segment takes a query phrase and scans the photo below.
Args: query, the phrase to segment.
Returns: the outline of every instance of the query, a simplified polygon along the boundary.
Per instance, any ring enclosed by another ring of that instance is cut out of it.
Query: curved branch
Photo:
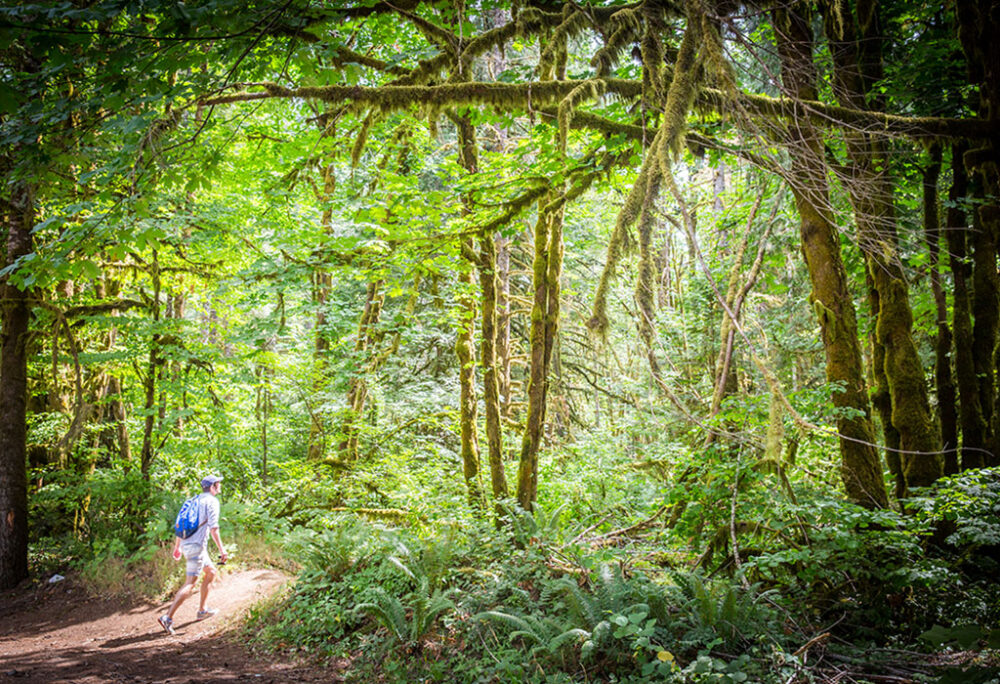
[[[629,100],[642,95],[642,82],[630,79],[583,79],[562,81],[539,81],[515,84],[477,81],[436,85],[392,85],[372,87],[338,85],[290,88],[274,83],[244,84],[264,88],[258,92],[240,92],[203,99],[200,104],[207,106],[271,99],[314,99],[328,102],[375,106],[386,111],[397,111],[418,104],[442,107],[475,104],[512,108],[536,107],[555,104],[581,86],[604,84],[607,92]],[[750,115],[764,118],[807,119],[824,126],[864,130],[868,133],[915,139],[933,138],[941,140],[1000,139],[995,123],[981,119],[962,119],[939,117],[911,117],[880,112],[858,110],[814,101],[802,101],[743,93],[734,98],[718,89],[702,88],[695,98],[694,106],[725,114],[737,106]]]

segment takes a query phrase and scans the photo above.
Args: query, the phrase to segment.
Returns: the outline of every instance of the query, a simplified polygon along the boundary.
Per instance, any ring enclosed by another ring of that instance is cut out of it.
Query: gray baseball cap
[[[204,492],[209,489],[215,484],[222,481],[224,479],[220,476],[214,475],[209,475],[204,478],[201,482],[202,487]]]

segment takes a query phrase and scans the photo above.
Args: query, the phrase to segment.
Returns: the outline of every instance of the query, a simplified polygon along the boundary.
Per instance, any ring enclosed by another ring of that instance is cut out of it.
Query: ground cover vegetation
[[[997,409],[1000,77],[1000,12],[990,0],[798,3],[475,1],[471,0],[19,3],[0,8],[0,214],[0,588],[71,566],[99,581],[163,590],[172,515],[204,471],[225,476],[224,531],[246,561],[289,563],[297,581],[253,613],[245,630],[256,649],[328,659],[353,681],[988,681],[996,675],[1000,603],[993,583],[1000,558],[1000,413]]]

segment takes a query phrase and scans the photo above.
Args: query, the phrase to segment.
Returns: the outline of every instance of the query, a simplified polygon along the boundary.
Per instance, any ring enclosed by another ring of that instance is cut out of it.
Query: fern
[[[331,578],[335,579],[340,577],[364,558],[365,551],[369,551],[369,539],[371,535],[369,528],[359,523],[346,521],[334,529],[325,530],[321,533],[309,535],[299,549],[306,567],[314,569]]]
[[[550,617],[521,616],[495,611],[486,611],[475,616],[475,619],[488,619],[502,624],[511,629],[508,636],[511,642],[520,639],[526,646],[531,646],[530,655],[535,658],[549,656],[562,657],[567,646],[572,642],[582,642],[591,637],[589,632],[559,622]]]
[[[561,505],[547,515],[539,509],[534,512],[527,511],[515,504],[499,504],[502,510],[510,524],[513,537],[515,542],[522,546],[528,545],[530,541],[555,542],[562,531],[561,516],[567,504]]]
[[[381,588],[376,588],[375,593],[375,601],[363,603],[356,606],[355,611],[367,613],[388,630],[396,640],[403,642],[407,641],[410,631],[407,624],[405,608],[399,599],[390,595]]]
[[[683,640],[695,642],[706,641],[716,637],[721,638],[728,644],[737,645],[746,639],[743,635],[752,634],[767,628],[763,624],[772,618],[771,611],[762,605],[762,601],[770,592],[759,592],[759,587],[754,585],[744,588],[735,583],[721,582],[713,583],[699,572],[684,574],[672,573],[675,584],[670,591],[680,605],[679,620],[689,628]]]
[[[359,604],[355,610],[369,615],[387,629],[395,640],[409,646],[417,645],[433,628],[441,616],[456,607],[450,597],[455,593],[455,589],[443,590],[439,588],[432,588],[431,580],[426,576],[419,576],[417,588],[405,596],[402,600],[389,594],[381,588],[376,589],[375,601]],[[410,577],[416,577],[406,566],[396,560],[395,564],[408,572]]]
[[[429,578],[421,578],[419,589],[411,594],[412,606],[412,616],[409,635],[411,642],[416,642],[431,630],[441,615],[455,607],[450,597],[456,590],[452,589],[444,591],[436,587],[432,592]]]

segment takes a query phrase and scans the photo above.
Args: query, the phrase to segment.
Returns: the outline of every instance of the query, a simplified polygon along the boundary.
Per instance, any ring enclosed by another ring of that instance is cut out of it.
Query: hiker
[[[217,614],[218,610],[207,607],[206,603],[212,583],[216,576],[217,571],[208,554],[208,539],[210,535],[220,551],[220,564],[226,563],[228,555],[223,546],[219,532],[219,503],[217,497],[221,488],[222,477],[210,475],[201,480],[202,494],[192,500],[197,506],[198,529],[184,539],[176,535],[173,555],[178,561],[182,552],[186,560],[186,582],[177,593],[166,614],[158,618],[158,622],[167,633],[174,634],[173,623],[173,616],[182,603],[192,594],[199,575],[204,571],[200,594],[200,605],[195,619],[202,620]]]

